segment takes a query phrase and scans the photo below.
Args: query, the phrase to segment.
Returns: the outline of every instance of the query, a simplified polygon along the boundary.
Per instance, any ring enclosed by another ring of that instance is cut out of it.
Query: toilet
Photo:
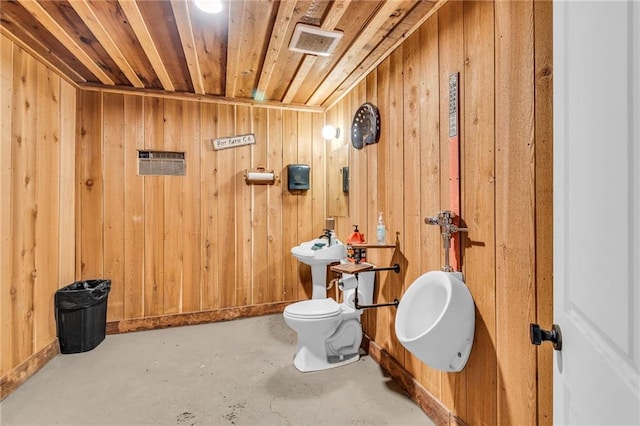
[[[354,302],[356,291],[356,276],[347,274],[343,274],[339,287],[343,292],[343,303],[337,303],[333,298],[310,299],[291,304],[286,307],[283,314],[285,321],[289,327],[296,331],[298,337],[296,352],[294,358],[294,366],[301,372],[318,371],[341,366],[357,361],[359,357],[359,350],[362,339],[362,329],[360,319],[363,309],[356,309]],[[372,304],[373,299],[375,280],[375,272],[363,272],[358,274],[357,287],[358,305]]]

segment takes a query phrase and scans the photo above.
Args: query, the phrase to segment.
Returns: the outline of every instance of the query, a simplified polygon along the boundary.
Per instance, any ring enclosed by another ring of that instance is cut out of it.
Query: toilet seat
[[[284,314],[292,318],[307,319],[315,319],[330,318],[339,315],[342,310],[340,305],[334,300],[330,298],[324,299],[313,299],[297,302],[287,306]]]

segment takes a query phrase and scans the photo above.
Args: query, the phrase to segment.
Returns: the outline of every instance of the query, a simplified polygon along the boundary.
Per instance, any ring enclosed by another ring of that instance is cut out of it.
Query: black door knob
[[[552,330],[548,331],[540,328],[541,327],[537,324],[530,323],[530,333],[531,343],[535,345],[540,345],[544,341],[552,341],[554,349],[560,351],[562,348],[562,336],[561,331],[559,326],[555,324],[552,325]]]

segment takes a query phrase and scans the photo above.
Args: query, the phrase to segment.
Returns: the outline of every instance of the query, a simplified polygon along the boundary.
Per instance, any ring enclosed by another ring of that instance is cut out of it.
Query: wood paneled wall
[[[382,118],[380,143],[351,151],[350,217],[338,219],[338,235],[348,235],[351,224],[358,223],[370,241],[375,237],[377,211],[384,211],[389,241],[397,240],[397,251],[369,250],[368,259],[384,266],[398,261],[403,267],[403,274],[381,273],[377,294],[378,302],[397,299],[420,274],[443,266],[443,252],[439,229],[425,224],[423,219],[449,207],[448,86],[450,74],[460,72],[461,217],[470,231],[462,236],[462,270],[476,305],[476,331],[473,349],[466,368],[460,373],[442,373],[424,365],[398,343],[394,330],[395,309],[367,310],[364,323],[367,334],[460,419],[471,425],[550,424],[552,419],[551,348],[536,348],[529,343],[529,322],[552,323],[552,222],[551,17],[550,2],[520,1],[516,2],[452,1],[446,4],[363,81],[358,87],[332,108],[349,114],[326,113],[342,128],[348,128],[353,113],[365,100],[378,105]]]
[[[75,280],[75,129],[76,89],[4,36],[0,34],[1,70],[1,91],[0,200],[0,374],[3,378],[31,356],[41,351],[56,341],[53,298],[55,290]],[[5,395],[4,382],[1,394]]]
[[[57,288],[79,278],[111,277],[108,321],[162,318],[181,313],[216,312],[227,308],[261,306],[310,296],[310,272],[289,255],[290,247],[315,236],[324,226],[326,190],[326,147],[319,133],[326,115],[311,112],[103,92],[75,90],[2,35],[2,120],[0,225],[2,274],[0,287],[1,375],[5,377],[56,339],[52,297]],[[349,217],[337,219],[338,236],[345,239],[354,223],[373,241],[378,211],[385,212],[389,242],[397,242],[397,249],[369,250],[368,260],[380,265],[401,263],[402,274],[380,273],[377,301],[398,299],[419,274],[441,268],[443,256],[438,228],[425,225],[423,219],[449,207],[448,108],[448,76],[460,72],[461,182],[461,212],[470,233],[463,236],[462,269],[476,304],[476,334],[471,357],[463,373],[447,374],[432,370],[403,349],[394,336],[394,308],[366,311],[363,324],[369,336],[458,417],[470,425],[547,424],[551,422],[551,348],[534,348],[528,341],[528,322],[551,323],[552,274],[551,181],[551,3],[525,0],[520,2],[452,1],[446,4],[349,94],[325,114],[345,132],[357,107],[366,100],[379,106],[382,117],[381,143],[350,153]],[[136,153],[141,149],[186,151],[186,177],[138,177]],[[286,190],[286,164],[309,163],[312,171],[312,190],[294,195]],[[256,135],[256,145],[212,152],[209,139],[251,132]],[[274,170],[280,178],[274,186],[247,186],[241,176],[245,169],[260,166]]]
[[[108,307],[108,321],[182,313],[197,312],[302,299],[310,296],[310,270],[290,256],[291,247],[320,234],[324,226],[325,210],[324,162],[325,146],[320,132],[324,119],[321,113],[89,91],[81,91],[78,103],[78,224],[77,228],[78,270],[82,278],[107,277],[113,280]],[[137,152],[142,149],[185,152],[187,176],[138,176],[137,171]],[[291,193],[286,188],[286,166],[291,163],[307,163],[312,169],[312,188],[305,192]],[[210,139],[254,132],[257,144],[216,151],[211,150]],[[246,185],[243,176],[244,170],[257,167],[273,169],[279,178],[274,185]]]

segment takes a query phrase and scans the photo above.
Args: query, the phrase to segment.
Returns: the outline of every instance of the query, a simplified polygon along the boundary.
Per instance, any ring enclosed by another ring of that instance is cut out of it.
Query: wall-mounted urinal
[[[432,271],[424,274],[414,281],[403,296],[398,306],[395,325],[395,332],[401,344],[418,358],[431,367],[447,372],[457,372],[463,369],[468,359],[472,347],[475,325],[475,311],[473,299],[469,290],[463,281],[462,272],[452,272]]]

